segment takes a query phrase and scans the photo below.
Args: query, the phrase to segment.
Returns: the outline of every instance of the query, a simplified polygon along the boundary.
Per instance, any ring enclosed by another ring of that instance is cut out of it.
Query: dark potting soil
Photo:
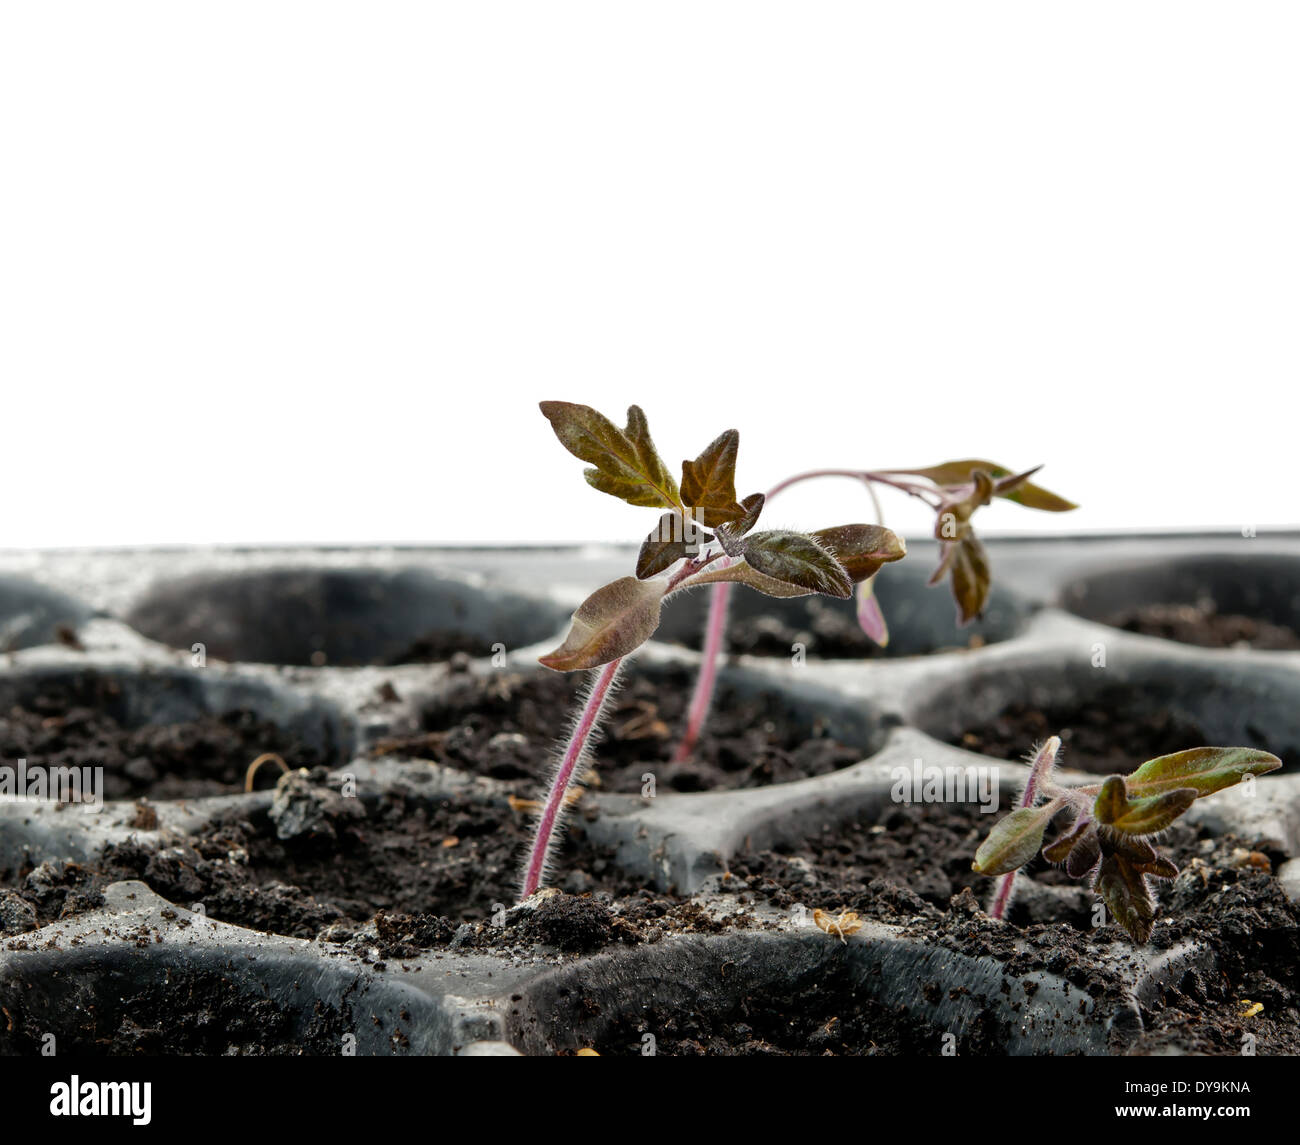
[[[1300,635],[1294,629],[1259,618],[1229,613],[1219,613],[1214,602],[1208,599],[1191,604],[1151,604],[1111,614],[1104,622],[1110,626],[1131,632],[1209,648],[1248,648],[1258,650],[1300,650]]]
[[[970,857],[998,815],[983,815],[975,805],[936,804],[888,807],[876,821],[826,829],[795,846],[733,856],[728,889],[791,913],[854,911],[862,918],[901,925],[914,935],[973,956],[988,955],[1020,969],[1045,968],[1098,996],[1122,987],[1098,963],[1089,947],[1130,941],[1116,925],[1092,929],[1093,896],[1086,886],[1038,858],[1025,869],[1005,926],[983,915],[996,882],[971,873]],[[1164,950],[1187,940],[1208,946],[1219,959],[1218,972],[1190,971],[1164,992],[1161,1005],[1143,1011],[1145,1032],[1133,1053],[1159,1053],[1168,1046],[1212,1054],[1240,1054],[1245,1034],[1254,1036],[1258,1053],[1300,1053],[1300,905],[1289,902],[1272,871],[1284,857],[1259,851],[1230,836],[1218,838],[1179,822],[1166,835],[1160,848],[1182,868],[1177,880],[1153,882],[1159,904],[1152,946]],[[1242,999],[1263,1004],[1263,1011],[1246,1018]],[[786,1014],[797,1027],[798,1011],[791,1007]],[[934,1053],[933,1040],[918,1052]],[[963,1052],[979,1052],[969,1041]]]
[[[449,661],[458,656],[486,658],[492,654],[492,642],[481,637],[452,630],[435,630],[413,641],[406,649],[382,662],[387,666],[426,663],[440,663]]]
[[[948,740],[954,745],[998,759],[1022,759],[1035,746],[1054,734],[1061,738],[1063,751],[1058,759],[1063,766],[1099,774],[1128,773],[1148,759],[1211,742],[1196,722],[1169,710],[1152,710],[1129,689],[1113,687],[1086,701],[1075,701],[1044,707],[1015,700],[990,719],[972,725]],[[1267,750],[1268,744],[1261,738],[1254,744]]]
[[[724,683],[718,687],[712,712],[692,759],[678,764],[671,760],[683,728],[694,679],[686,669],[671,669],[647,679],[633,668],[607,706],[603,738],[596,744],[589,782],[609,792],[640,793],[647,770],[653,772],[658,789],[685,792],[756,787],[828,773],[861,761],[869,752],[864,745],[845,745],[827,734],[823,724],[798,720],[779,694],[740,695]],[[435,761],[503,781],[521,781],[520,794],[538,796],[553,767],[556,753],[575,711],[585,681],[570,674],[501,672],[484,677],[466,675],[461,684],[423,709],[421,735],[387,742],[379,749]]]
[[[573,954],[764,923],[710,917],[699,904],[638,886],[581,838],[582,807],[555,865],[555,891],[534,907],[514,907],[518,855],[528,824],[505,804],[432,803],[399,793],[367,806],[314,784],[303,796],[317,799],[325,815],[312,835],[281,841],[266,816],[230,817],[189,842],[157,853],[133,844],[118,845],[94,866],[50,863],[0,879],[0,925],[11,948],[32,928],[97,906],[104,884],[136,877],[181,906],[201,901],[209,916],[253,928],[344,943],[373,960],[400,960],[449,946],[529,954],[540,944]],[[993,886],[969,872],[970,856],[992,821],[973,806],[940,804],[888,807],[876,820],[825,830],[792,847],[734,855],[724,887],[743,904],[803,914],[846,911],[904,927],[921,940],[1007,962],[1017,970],[1045,967],[1100,997],[1123,986],[1091,954],[1096,945],[1129,942],[1116,926],[1091,930],[1091,895],[1054,868],[1032,867],[1006,925],[994,923],[979,910]],[[1187,939],[1207,944],[1217,953],[1223,973],[1188,972],[1149,1014],[1140,1051],[1192,1044],[1212,1053],[1237,1053],[1245,1032],[1255,1036],[1260,1054],[1300,1052],[1300,909],[1287,901],[1270,870],[1281,857],[1262,854],[1231,838],[1212,839],[1185,824],[1175,824],[1164,850],[1184,868],[1178,880],[1164,884],[1153,944],[1159,949]],[[835,977],[819,990],[756,990],[735,1012],[715,1015],[680,1012],[653,1015],[659,1053],[756,1054],[934,1053],[939,1032],[912,1016],[858,996]],[[278,1018],[257,1026],[245,1000],[214,989],[190,996],[210,1021],[233,1021],[243,1052],[316,1052]],[[156,1015],[146,1007],[108,1039],[117,1052],[203,1052],[203,1042],[172,1042],[161,1001]],[[601,1054],[640,1053],[641,1018],[615,1022],[594,1046]],[[329,1045],[341,1018],[318,1014],[321,1045]],[[969,1034],[963,1052],[978,1052],[991,1030]],[[1244,1018],[1241,998],[1264,1004],[1263,1012]]]
[[[19,759],[49,767],[103,766],[105,800],[148,797],[155,800],[195,798],[242,792],[247,767],[264,752],[278,753],[291,768],[314,766],[322,762],[321,754],[275,724],[245,710],[202,716],[189,722],[125,727],[111,713],[117,698],[117,686],[111,679],[97,678],[81,687],[53,684],[26,705],[0,716],[0,760],[11,765]],[[274,767],[266,775],[279,774]]]

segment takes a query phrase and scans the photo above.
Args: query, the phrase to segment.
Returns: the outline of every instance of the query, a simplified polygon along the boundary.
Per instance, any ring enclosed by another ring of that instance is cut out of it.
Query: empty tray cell
[[[191,798],[241,792],[247,765],[264,752],[277,752],[290,767],[332,766],[350,756],[353,734],[335,706],[319,698],[303,696],[274,683],[207,668],[144,669],[106,665],[90,668],[47,666],[0,672],[0,760],[9,765],[23,758],[29,768],[103,768],[103,798],[110,800],[146,796],[156,799]]]
[[[1288,771],[1300,764],[1300,680],[1295,673],[1256,663],[1224,662],[1221,666],[1174,658],[1115,656],[1104,669],[1045,655],[982,668],[933,691],[916,704],[912,722],[936,739],[1001,760],[1021,758],[1050,735],[1060,735],[1063,745],[1062,766],[1103,774],[1127,773],[1149,758],[1200,746],[1242,746],[1259,748],[1279,755]]]
[[[77,627],[92,615],[92,608],[70,596],[19,577],[0,575],[0,652],[11,651],[53,643],[74,632]]]
[[[1251,555],[1250,546],[1256,541],[1241,539],[1242,555],[1169,560],[1099,573],[1069,583],[1061,592],[1062,605],[1079,616],[1124,630],[1206,647],[1245,647],[1260,650],[1300,650],[1300,560],[1278,555]]]
[[[296,665],[339,666],[442,661],[459,652],[485,658],[502,646],[507,651],[545,639],[561,630],[569,614],[556,603],[495,588],[482,588],[424,570],[282,568],[218,575],[196,575],[156,586],[131,610],[127,620],[143,635],[184,650],[203,643],[208,656],[220,659]]]
[[[870,703],[796,681],[729,667],[720,671],[711,714],[691,759],[674,762],[695,680],[693,669],[635,661],[624,669],[620,688],[607,703],[604,733],[593,753],[596,780],[603,791],[640,793],[649,772],[663,791],[701,791],[762,786],[828,773],[851,765],[879,750],[888,729],[879,712]],[[403,743],[383,746],[503,781],[522,781],[518,794],[538,795],[552,771],[557,753],[589,683],[586,673],[563,674],[536,670],[465,675],[424,706],[421,731]]]

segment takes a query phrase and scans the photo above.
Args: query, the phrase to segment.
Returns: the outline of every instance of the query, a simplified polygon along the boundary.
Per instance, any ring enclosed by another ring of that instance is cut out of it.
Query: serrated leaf
[[[844,568],[854,583],[859,583],[874,575],[885,564],[902,559],[907,553],[905,542],[890,530],[879,525],[851,524],[815,531],[811,537],[833,555]]]
[[[985,460],[960,460],[920,469],[892,470],[888,472],[927,478],[939,486],[955,487],[970,484],[974,470],[983,470],[996,480],[1017,476],[1013,470]],[[1078,505],[1026,480],[996,494],[1025,507],[1042,511],[1061,512],[1073,510]]]
[[[1100,894],[1115,919],[1137,943],[1144,943],[1149,939],[1153,925],[1155,906],[1143,874],[1132,866],[1121,854],[1107,854],[1102,859],[1093,888]]]
[[[874,577],[868,577],[857,586],[857,620],[863,632],[881,648],[887,647],[889,640],[888,627],[878,600],[874,592]]]
[[[968,533],[953,544],[954,552],[950,567],[951,586],[958,613],[958,625],[963,626],[978,618],[985,608],[991,588],[991,575],[986,551],[981,541],[972,533]]]
[[[683,508],[676,482],[656,451],[650,436],[644,413],[636,405],[629,407],[627,428],[623,431],[591,407],[574,403],[547,401],[540,403],[540,409],[550,422],[559,440],[571,453],[595,467],[584,471],[587,482],[598,490],[638,506],[652,506],[679,510]]]
[[[1094,802],[1093,814],[1097,821],[1117,831],[1137,836],[1154,834],[1168,827],[1192,805],[1198,794],[1194,788],[1184,787],[1169,790],[1142,798],[1133,799],[1122,776],[1115,775],[1105,778]]]
[[[765,504],[765,495],[761,493],[746,496],[739,504],[745,513],[740,518],[717,526],[717,538],[727,556],[737,558],[744,554],[745,543],[743,538],[757,523]]]
[[[804,588],[814,593],[845,599],[852,595],[853,581],[838,560],[815,540],[806,535],[780,529],[750,535],[746,540],[744,559],[752,568],[770,578]]]
[[[1041,847],[1044,833],[1053,816],[1061,808],[1058,800],[1040,807],[1034,808],[1019,808],[1011,812],[995,825],[976,851],[972,869],[978,873],[989,876],[1001,875],[1017,869],[1031,860]]]
[[[638,580],[634,577],[624,577],[604,586],[588,597],[573,615],[570,630],[561,646],[539,660],[542,665],[556,671],[572,671],[597,667],[635,651],[650,638],[658,627],[664,587],[662,582]]]
[[[1283,762],[1271,753],[1244,747],[1199,747],[1148,760],[1127,777],[1128,794],[1145,797],[1180,788],[1194,788],[1199,798],[1238,784],[1247,775],[1262,775],[1280,768]]]
[[[697,519],[708,528],[742,519],[747,511],[737,500],[734,482],[734,473],[740,435],[733,428],[721,434],[693,461],[684,461],[682,465],[681,497],[686,506],[692,509]]]

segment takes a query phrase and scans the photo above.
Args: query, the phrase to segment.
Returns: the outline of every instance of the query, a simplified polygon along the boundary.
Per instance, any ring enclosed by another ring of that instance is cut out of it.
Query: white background
[[[428,542],[639,538],[655,517],[590,490],[535,408],[541,397],[592,403],[619,420],[628,402],[641,403],[666,457],[691,457],[723,427],[741,429],[741,494],[813,465],[916,466],[973,454],[1018,467],[1046,461],[1043,483],[1085,504],[1065,518],[994,505],[983,524],[997,530],[1277,526],[1293,523],[1300,296],[1300,8],[1269,3],[619,3],[259,3],[4,4],[0,25],[0,345],[5,491],[0,547],[262,542]],[[814,526],[869,516],[861,489],[832,481],[784,497],[768,523]],[[924,531],[925,518],[891,500],[890,524]]]

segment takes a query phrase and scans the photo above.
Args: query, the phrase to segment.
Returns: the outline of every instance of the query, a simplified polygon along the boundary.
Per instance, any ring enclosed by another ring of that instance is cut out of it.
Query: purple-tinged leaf
[[[711,535],[702,531],[693,520],[685,519],[678,512],[669,512],[662,515],[655,530],[650,533],[642,544],[638,554],[636,573],[637,579],[648,579],[668,569],[679,560],[698,554],[700,544],[713,540]]]
[[[740,503],[745,515],[739,519],[717,526],[717,538],[725,553],[732,558],[738,558],[743,555],[746,544],[743,538],[757,523],[765,503],[765,495],[760,493],[747,496]]]
[[[1065,869],[1070,878],[1082,878],[1096,867],[1101,857],[1100,842],[1095,825],[1089,821],[1087,828],[1076,842],[1065,860]]]
[[[878,600],[874,592],[874,577],[868,577],[857,586],[857,620],[863,632],[881,648],[887,647],[889,640],[888,627]]]
[[[835,557],[818,542],[807,535],[780,530],[750,534],[746,541],[744,561],[764,576],[820,594],[845,599],[852,595],[853,583],[848,573]]]
[[[835,557],[847,572],[854,583],[860,583],[872,576],[885,564],[902,559],[907,551],[905,542],[890,530],[880,525],[852,524],[814,531],[812,538]]]
[[[698,520],[708,528],[745,518],[748,510],[737,501],[734,480],[734,473],[738,450],[739,434],[733,428],[720,435],[693,461],[684,461],[682,467],[681,495],[685,505],[693,510]]]
[[[792,598],[814,595],[814,590],[768,576],[759,572],[743,561],[722,567],[715,565],[690,576],[677,587],[684,589],[718,583],[735,583],[742,584],[771,597],[782,598]]]
[[[624,577],[604,586],[588,597],[573,615],[570,631],[560,648],[539,659],[542,665],[557,671],[572,671],[597,667],[626,655],[643,645],[658,627],[664,587],[662,582],[638,580],[634,577]]]
[[[1090,817],[1084,816],[1065,833],[1043,849],[1043,855],[1048,861],[1058,864],[1064,864],[1071,877],[1080,878],[1094,867],[1099,857],[1099,843],[1094,822]]]

